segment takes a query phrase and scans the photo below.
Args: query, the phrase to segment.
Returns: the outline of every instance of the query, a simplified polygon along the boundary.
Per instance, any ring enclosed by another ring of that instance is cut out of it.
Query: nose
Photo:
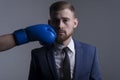
[[[61,29],[64,27],[63,21],[61,20],[60,19],[58,27]]]

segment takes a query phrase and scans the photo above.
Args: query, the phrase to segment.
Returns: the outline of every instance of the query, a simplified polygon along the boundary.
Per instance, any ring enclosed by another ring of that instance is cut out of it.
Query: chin
[[[71,37],[67,36],[62,36],[64,37],[60,36],[56,39],[56,42],[61,43],[62,43],[69,39]]]

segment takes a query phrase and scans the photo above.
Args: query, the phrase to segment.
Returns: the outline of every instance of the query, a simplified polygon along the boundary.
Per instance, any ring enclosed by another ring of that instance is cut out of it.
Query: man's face
[[[74,13],[70,10],[68,9],[64,9],[59,11],[54,12],[51,16],[51,19],[49,20],[49,24],[53,26],[55,28],[57,35],[56,41],[60,43],[64,42],[65,41],[70,38],[75,28],[77,27],[78,23],[77,18],[74,17]]]

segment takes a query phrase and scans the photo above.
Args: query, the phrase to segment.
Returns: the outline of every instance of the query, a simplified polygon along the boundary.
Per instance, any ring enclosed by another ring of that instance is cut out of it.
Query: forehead
[[[51,14],[51,18],[58,18],[62,17],[73,18],[74,17],[74,13],[69,9],[62,9],[64,10],[55,11]]]

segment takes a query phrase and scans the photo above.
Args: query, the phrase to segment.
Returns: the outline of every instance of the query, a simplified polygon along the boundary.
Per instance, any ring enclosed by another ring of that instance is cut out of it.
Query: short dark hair
[[[65,1],[58,1],[54,3],[50,6],[49,12],[50,16],[55,12],[59,11],[60,10],[66,9],[67,8],[71,10],[74,14],[75,17],[75,9],[72,4],[69,3]]]

